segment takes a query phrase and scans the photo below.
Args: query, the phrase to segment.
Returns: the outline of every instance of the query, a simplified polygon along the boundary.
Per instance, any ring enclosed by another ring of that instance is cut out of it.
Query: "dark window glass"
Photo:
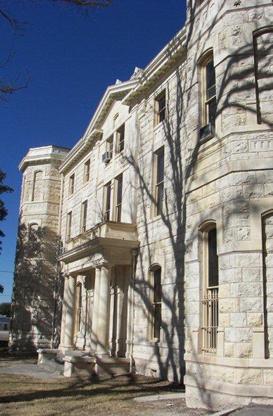
[[[125,131],[125,124],[123,124],[117,131],[117,151],[118,153],[122,151],[124,149]]]
[[[117,187],[116,204],[116,221],[119,222],[121,221],[121,216],[122,198],[122,192],[123,178],[121,173],[116,179],[117,183]]]
[[[208,263],[209,261],[208,268],[209,266],[208,275],[208,286],[211,287],[218,286],[219,282],[218,271],[218,265],[217,244],[217,240],[216,227],[208,232]]]
[[[109,182],[109,183],[105,185],[105,208],[104,217],[105,221],[109,221],[110,220],[110,216],[111,200],[111,182]]]
[[[113,134],[111,137],[107,139],[106,144],[106,150],[109,154],[109,157],[112,158],[113,156]]]
[[[159,215],[162,211],[163,206],[164,190],[164,147],[162,147],[155,153],[156,157],[156,196],[155,194],[156,200],[156,215]]]
[[[85,182],[89,181],[90,177],[90,159],[86,161],[84,165],[84,178]]]
[[[154,297],[153,301],[154,307],[154,323],[153,334],[154,338],[158,339],[159,340],[160,339],[161,319],[161,305],[162,299],[161,278],[161,268],[157,268],[153,273],[154,283],[154,291],[153,295]]]
[[[165,90],[157,96],[155,100],[156,104],[156,124],[157,124],[163,121],[166,117],[166,94]]]
[[[75,176],[74,174],[70,176],[69,181],[69,193],[70,195],[74,193],[74,188]]]
[[[82,232],[85,232],[86,230],[87,214],[87,201],[84,201],[82,205]]]

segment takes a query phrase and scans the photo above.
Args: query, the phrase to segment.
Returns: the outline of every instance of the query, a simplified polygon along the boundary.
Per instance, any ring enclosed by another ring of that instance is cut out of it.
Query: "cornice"
[[[141,73],[138,79],[138,82],[135,88],[130,91],[125,97],[122,103],[128,105],[133,105],[138,102],[143,93],[149,89],[153,85],[157,82],[160,77],[170,69],[185,55],[186,51],[186,29],[184,26],[174,37],[159,53]]]
[[[114,85],[108,87],[99,104],[96,111],[89,124],[83,137],[79,141],[72,149],[67,156],[64,162],[60,168],[60,172],[64,173],[74,165],[76,161],[84,155],[90,148],[95,142],[101,138],[103,133],[101,129],[101,126],[111,106],[115,100],[122,99],[130,90],[136,86],[137,82],[135,79]]]
[[[65,158],[69,152],[69,148],[61,147],[52,145],[54,146],[46,146],[34,148],[30,148],[26,156],[22,160],[19,165],[19,169],[22,173],[26,168],[27,166],[32,165],[39,165],[43,164],[48,163],[54,160],[58,161],[61,163]]]
[[[114,100],[122,100],[122,104],[130,106],[137,102],[140,96],[157,81],[165,73],[177,63],[182,58],[186,51],[185,43],[186,41],[186,29],[182,28],[174,37],[149,64],[145,69],[138,72],[135,77],[128,81],[116,84],[108,87],[98,106],[96,111],[89,124],[83,137],[72,149],[61,166],[60,171],[64,173],[74,165],[90,148],[102,135],[101,126]]]

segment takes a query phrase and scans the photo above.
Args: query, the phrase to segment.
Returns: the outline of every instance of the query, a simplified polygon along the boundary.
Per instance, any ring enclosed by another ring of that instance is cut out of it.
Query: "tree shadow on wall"
[[[155,263],[159,264],[164,272],[162,279],[162,316],[160,341],[149,340],[149,329],[143,330],[142,338],[136,342],[149,341],[153,351],[147,363],[155,360],[158,366],[160,378],[170,378],[176,383],[181,383],[185,374],[185,349],[197,363],[200,352],[193,337],[193,330],[200,330],[201,323],[196,327],[194,315],[200,319],[201,299],[197,290],[197,299],[190,300],[189,273],[192,253],[198,256],[198,235],[203,216],[201,204],[197,197],[193,198],[194,190],[209,183],[214,163],[216,169],[221,165],[211,159],[211,168],[201,174],[198,170],[198,163],[205,154],[207,148],[211,148],[212,154],[220,151],[224,162],[228,163],[241,158],[243,153],[248,152],[248,142],[233,147],[232,140],[225,144],[223,137],[227,134],[226,129],[236,138],[236,133],[253,121],[248,119],[249,115],[256,117],[256,101],[255,69],[253,55],[253,43],[239,30],[240,43],[227,58],[222,71],[217,78],[216,132],[212,141],[199,140],[199,132],[202,125],[198,112],[198,65],[207,41],[212,36],[224,5],[218,10],[218,14],[213,18],[207,31],[194,18],[197,7],[189,1],[189,15],[186,38],[185,60],[181,59],[175,74],[175,92],[166,85],[166,96],[171,97],[166,112],[167,116],[162,125],[163,134],[160,146],[164,145],[165,157],[164,201],[156,219],[152,213],[157,203],[151,171],[153,149],[143,132],[146,128],[146,117],[136,123],[138,152],[132,151],[125,157],[136,173],[137,183],[131,185],[136,187],[138,212],[137,217],[139,237],[141,244],[133,284],[134,296],[133,305],[140,309],[149,326],[153,326],[154,304],[152,300],[154,287],[148,272]],[[247,205],[247,212],[258,212],[258,205],[255,200],[255,180],[250,181],[242,176],[239,190],[232,189],[233,193],[227,198],[224,189],[217,189],[220,196],[218,202],[212,198],[205,211],[207,220],[217,218],[222,202],[226,201],[232,203],[230,209],[226,209],[222,225],[216,228],[225,236],[235,215],[241,216],[241,207]],[[208,407],[212,407],[210,392],[205,390],[207,376],[204,368],[200,364],[197,369],[189,365],[187,372],[194,380],[199,389],[203,403]],[[262,94],[267,88],[273,90],[273,80],[268,81],[268,55],[272,54],[272,46],[267,42],[263,47],[262,56],[267,58],[260,60],[259,79],[267,78],[266,87],[261,87]],[[153,113],[153,108],[148,108],[148,99],[150,91],[139,105],[142,111]],[[261,120],[266,129],[272,129],[272,123],[267,113]],[[201,282],[199,258],[197,264],[199,270],[194,277]],[[185,333],[187,333],[187,344],[185,344]],[[166,243],[157,244],[160,239]],[[195,182],[197,175],[200,182]],[[204,12],[209,5],[203,7]],[[219,277],[221,285],[221,269]],[[232,172],[227,170],[226,175]]]
[[[62,302],[63,290],[63,281],[61,272],[59,268],[57,259],[60,252],[60,239],[55,232],[51,231],[48,227],[41,227],[36,224],[29,225],[21,224],[18,230],[12,307],[11,350],[35,350],[39,347],[51,347],[55,348],[58,346],[60,337],[60,326]]]

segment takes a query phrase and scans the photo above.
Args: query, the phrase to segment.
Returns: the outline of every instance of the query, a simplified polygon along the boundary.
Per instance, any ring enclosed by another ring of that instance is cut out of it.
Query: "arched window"
[[[214,51],[210,50],[201,57],[199,64],[199,70],[200,92],[200,139],[211,138],[214,134],[216,114],[216,82],[214,62],[213,56],[213,52]]]
[[[153,340],[160,341],[160,333],[162,321],[162,296],[161,273],[161,268],[159,265],[155,265],[150,269],[151,277],[151,284],[152,292],[151,301],[152,305],[151,328],[151,337]]]
[[[42,200],[43,190],[43,183],[42,178],[43,172],[41,171],[38,171],[34,172],[33,184],[32,197],[32,201],[38,201]]]
[[[201,260],[202,282],[202,301],[201,299],[202,307],[202,351],[215,354],[217,345],[217,331],[219,318],[218,301],[219,273],[217,249],[217,234],[216,225],[213,221],[201,228]]]
[[[253,34],[254,61],[255,75],[256,102],[257,110],[257,123],[260,124],[264,122],[270,123],[271,126],[273,120],[272,115],[272,102],[273,80],[273,75],[272,71],[273,63],[273,25],[255,30]]]

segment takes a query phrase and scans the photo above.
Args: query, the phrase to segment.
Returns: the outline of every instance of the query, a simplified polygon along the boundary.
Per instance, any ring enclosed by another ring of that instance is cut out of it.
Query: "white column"
[[[93,314],[92,320],[91,341],[91,349],[96,352],[96,348],[98,336],[98,324],[99,312],[100,292],[100,268],[96,268],[95,271],[94,295]]]
[[[96,350],[98,355],[104,355],[109,353],[109,312],[110,290],[110,269],[102,265],[100,273],[100,288],[99,293],[100,291],[99,304],[99,314],[97,318],[97,329],[96,327],[97,335],[97,348]]]
[[[74,311],[75,289],[75,278],[70,275],[65,278],[64,290],[64,294],[62,318],[61,338],[61,342],[60,349],[64,350],[73,348],[73,343],[74,321]]]

